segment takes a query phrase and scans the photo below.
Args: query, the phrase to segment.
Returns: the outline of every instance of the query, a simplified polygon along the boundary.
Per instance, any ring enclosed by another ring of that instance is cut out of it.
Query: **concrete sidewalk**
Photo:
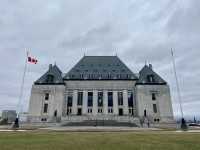
[[[91,131],[102,132],[111,132],[126,131],[160,131],[163,129],[153,128],[146,128],[130,127],[102,127],[98,126],[98,127],[85,126],[83,127],[54,127],[40,128],[40,130],[44,130],[59,131],[67,131],[78,132],[82,132],[86,131],[87,132]]]

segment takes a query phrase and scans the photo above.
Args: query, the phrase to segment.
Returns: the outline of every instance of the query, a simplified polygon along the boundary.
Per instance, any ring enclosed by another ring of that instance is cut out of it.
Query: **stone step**
[[[129,122],[120,122],[112,120],[84,120],[86,121],[78,122],[67,122],[62,124],[62,126],[112,126],[117,127],[121,126],[132,127],[138,127],[135,123]]]

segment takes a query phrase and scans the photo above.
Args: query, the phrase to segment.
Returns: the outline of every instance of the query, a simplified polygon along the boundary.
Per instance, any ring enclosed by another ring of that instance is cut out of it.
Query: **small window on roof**
[[[88,72],[88,70],[85,70],[85,72]]]
[[[154,75],[147,75],[147,78],[148,82],[154,82],[155,80],[154,79]]]
[[[125,72],[125,69],[120,70],[123,72]]]
[[[49,83],[53,83],[54,81],[54,76],[49,74],[48,76],[47,74],[46,82]]]
[[[112,70],[114,72],[117,70]]]

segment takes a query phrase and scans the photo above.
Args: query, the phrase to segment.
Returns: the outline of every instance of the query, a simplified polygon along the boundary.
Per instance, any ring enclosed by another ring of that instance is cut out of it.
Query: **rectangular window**
[[[113,109],[112,108],[108,108],[108,113],[113,113]]]
[[[156,100],[156,94],[154,93],[152,93],[152,100]]]
[[[77,105],[82,105],[83,99],[83,92],[78,92],[78,98]]]
[[[118,92],[118,105],[122,106],[123,104],[123,92]]]
[[[154,82],[154,76],[152,75],[147,75],[147,81],[151,83]]]
[[[133,93],[134,92],[130,91],[128,93],[128,105],[129,107],[133,107]]]
[[[44,104],[44,109],[43,113],[47,113],[48,111],[48,104]]]
[[[92,113],[92,108],[89,108],[88,111],[88,113]]]
[[[156,104],[153,104],[153,109],[154,113],[157,113],[157,108]]]
[[[72,107],[72,102],[73,96],[68,96],[67,107]]]
[[[45,93],[45,100],[49,100],[49,93]]]
[[[103,107],[103,92],[98,92],[98,107]]]
[[[113,107],[113,92],[108,92],[108,107]]]
[[[93,105],[93,92],[88,92],[88,107],[92,107]]]

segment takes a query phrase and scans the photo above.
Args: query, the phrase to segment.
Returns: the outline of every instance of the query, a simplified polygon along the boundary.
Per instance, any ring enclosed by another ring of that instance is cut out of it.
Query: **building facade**
[[[138,75],[134,74],[117,56],[85,56],[67,73],[64,75],[56,65],[49,65],[48,71],[37,80],[34,83],[32,87],[29,108],[29,113],[28,120],[31,122],[47,122],[82,121],[90,119],[100,120],[103,119],[109,120],[110,119],[118,121],[128,120],[143,122],[146,120],[151,123],[169,122],[173,121],[173,113],[169,85],[157,73],[153,71],[152,65],[145,65],[141,70]]]

